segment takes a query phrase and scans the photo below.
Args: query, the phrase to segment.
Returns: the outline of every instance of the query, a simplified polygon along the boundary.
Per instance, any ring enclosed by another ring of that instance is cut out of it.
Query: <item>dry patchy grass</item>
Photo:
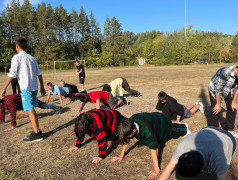
[[[147,173],[153,168],[152,159],[148,148],[144,146],[134,146],[137,140],[132,140],[129,146],[130,150],[129,152],[121,163],[111,163],[110,158],[120,154],[121,149],[120,145],[114,150],[101,162],[95,165],[91,163],[93,157],[97,155],[98,149],[96,141],[86,143],[79,151],[68,153],[68,148],[74,146],[76,138],[73,131],[74,127],[73,117],[77,112],[81,104],[80,101],[76,101],[68,103],[64,99],[64,103],[68,110],[60,115],[53,114],[52,110],[44,110],[37,108],[36,110],[39,116],[39,122],[45,136],[45,140],[40,142],[27,144],[22,141],[32,130],[32,127],[28,117],[24,117],[24,112],[17,112],[17,127],[14,131],[8,132],[2,131],[10,126],[10,121],[9,113],[6,117],[7,123],[0,125],[0,147],[1,151],[0,162],[0,179],[108,179],[147,179]],[[98,87],[118,77],[125,77],[132,88],[138,90],[144,95],[141,98],[129,97],[130,105],[117,108],[124,115],[129,117],[135,113],[142,112],[154,112],[157,101],[157,95],[159,91],[163,90],[183,104],[188,105],[197,101],[201,101],[205,104],[206,110],[205,114],[198,113],[191,118],[183,121],[188,123],[192,132],[195,132],[206,126],[210,111],[207,86],[209,81],[213,75],[222,65],[199,65],[177,66],[149,67],[151,66],[139,67],[109,68],[98,70],[88,70],[86,74],[86,89]],[[68,83],[77,84],[79,88],[78,79],[72,70],[67,72],[43,74],[45,84],[50,81],[57,85],[62,78]],[[162,170],[165,168],[176,146],[183,138],[169,141],[166,145],[163,152],[161,166]],[[238,174],[237,169],[238,157],[237,151],[234,156],[229,170],[231,179],[238,179]],[[214,179],[214,176],[202,175],[193,179]],[[50,103],[59,104],[58,96],[52,96]],[[84,110],[85,112],[94,108],[96,104],[87,104]],[[1,75],[0,87],[2,87],[6,79],[6,75]],[[175,172],[170,179],[180,179]],[[11,87],[9,87],[7,93],[11,93]],[[46,97],[40,97],[41,100],[46,100]],[[225,109],[223,115],[223,120],[225,116]],[[99,90],[102,88],[98,88],[94,90]]]

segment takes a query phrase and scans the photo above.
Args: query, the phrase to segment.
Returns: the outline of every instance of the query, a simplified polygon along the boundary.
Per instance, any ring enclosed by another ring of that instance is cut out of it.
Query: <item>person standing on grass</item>
[[[180,122],[181,120],[185,118],[189,118],[193,116],[199,109],[201,113],[204,113],[204,107],[202,102],[195,102],[195,104],[185,107],[185,106],[178,103],[177,100],[170,96],[168,96],[166,92],[162,91],[158,93],[158,102],[156,108],[159,112],[164,113],[172,120],[176,120],[176,122]]]
[[[76,74],[77,75],[79,76],[79,83],[80,83],[82,88],[80,92],[83,91],[84,91],[84,87],[85,75],[85,70],[83,65],[81,64],[80,63],[77,59],[75,62],[75,63],[77,67]]]
[[[118,124],[124,117],[118,111],[114,110],[96,109],[97,110],[92,110],[78,116],[75,120],[75,133],[77,137],[76,145],[68,150],[69,152],[78,150],[81,146],[86,134],[87,134],[93,139],[97,140],[99,149],[98,153],[98,157],[94,157],[92,163],[98,163],[106,157],[107,153],[107,148],[108,144],[107,139],[111,138],[112,142],[113,141],[117,140],[117,128]]]
[[[16,128],[16,114],[17,110],[23,110],[22,99],[20,94],[13,94],[11,95],[7,95],[2,99],[0,99],[0,123],[4,123],[5,121],[5,110],[9,110],[10,114],[11,122],[11,127],[3,131],[10,131]],[[55,113],[58,114],[61,112],[61,108],[62,107],[51,104],[48,104],[37,99],[36,106],[42,109],[51,109],[55,110]]]
[[[236,140],[232,134],[224,130],[214,127],[206,127],[196,133],[192,133],[185,137],[177,146],[176,150],[175,150],[171,159],[158,180],[167,180],[171,175],[176,168],[178,173],[181,177],[190,177],[190,179],[195,176],[201,173],[207,173],[209,174],[216,173],[218,180],[228,180],[228,170],[231,160],[236,148]]]
[[[13,57],[11,64],[10,73],[9,71],[8,77],[1,93],[1,96],[4,97],[6,93],[6,90],[13,78],[17,77],[20,86],[22,99],[22,103],[24,111],[27,111],[28,114],[32,124],[34,132],[23,141],[26,142],[30,142],[39,141],[43,140],[43,137],[41,129],[40,131],[37,115],[34,108],[36,106],[38,86],[37,77],[38,77],[40,84],[40,89],[41,95],[45,95],[46,91],[45,92],[42,74],[39,68],[39,66],[35,58],[24,51],[27,49],[27,40],[23,38],[19,38],[16,42],[16,51],[19,53]]]
[[[141,93],[135,90],[130,88],[130,86],[128,82],[125,78],[118,78],[116,79],[115,79],[108,84],[106,84],[104,85],[102,90],[105,91],[106,91],[110,92],[113,96],[114,97],[118,97],[118,96],[122,97],[123,95],[123,89],[128,92],[133,96],[135,97],[139,97],[142,96]]]
[[[168,140],[172,139],[176,139],[182,136],[187,136],[190,132],[187,123],[182,124],[176,123],[171,123],[171,121],[165,114],[156,112],[150,113],[138,113],[133,115],[128,119],[124,119],[119,123],[117,131],[119,143],[123,145],[121,155],[118,157],[114,157],[110,160],[113,162],[118,161],[120,162],[124,157],[125,151],[127,147],[130,140],[135,137],[141,144],[145,145],[150,148],[153,162],[155,168],[148,173],[148,178],[153,179],[157,177],[160,171],[156,149],[163,147]]]
[[[123,101],[122,99],[115,101],[113,97],[110,92],[104,91],[94,91],[87,94],[84,94],[80,96],[80,100],[82,103],[81,107],[80,108],[79,113],[75,116],[79,116],[81,113],[86,103],[90,102],[92,103],[96,103],[96,109],[100,109],[100,103],[102,103],[108,107],[112,109],[114,109],[120,105]],[[126,102],[123,103],[127,104],[127,102],[126,99],[124,99]]]
[[[219,69],[210,81],[208,87],[211,105],[212,112],[211,117],[211,121],[208,121],[208,125],[211,126],[219,127],[219,123],[218,123],[220,116],[221,108],[221,104],[223,100],[225,101],[227,110],[226,114],[226,118],[225,125],[224,129],[228,131],[237,139],[238,139],[238,133],[234,131],[235,125],[235,119],[237,112],[238,106],[236,102],[237,97],[238,81],[238,66],[227,66]]]

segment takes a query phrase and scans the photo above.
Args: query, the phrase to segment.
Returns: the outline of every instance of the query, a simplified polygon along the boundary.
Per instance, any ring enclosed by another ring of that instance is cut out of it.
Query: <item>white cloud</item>
[[[1,7],[1,11],[2,10],[7,6],[8,3],[10,5],[12,0],[4,0],[2,4],[4,5]],[[36,5],[40,3],[42,0],[30,0],[30,2],[32,5]],[[20,4],[22,5],[24,1],[25,0],[20,0]]]

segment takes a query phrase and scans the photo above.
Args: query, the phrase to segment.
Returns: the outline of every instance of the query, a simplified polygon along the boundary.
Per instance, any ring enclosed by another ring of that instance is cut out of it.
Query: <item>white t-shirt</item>
[[[231,138],[227,135],[226,134],[214,129],[210,128],[205,128],[200,131],[199,132],[190,134],[183,139],[178,145],[176,149],[173,154],[173,157],[176,162],[178,162],[180,156],[185,153],[191,151],[198,151],[203,156],[204,160],[204,164],[203,171],[207,173],[211,173],[216,172],[217,175],[221,175],[225,173],[227,171],[232,158],[233,144]]]
[[[38,90],[38,86],[37,77],[38,76],[42,74],[39,68],[39,66],[35,58],[24,51],[22,51],[17,54],[18,55],[14,55],[11,62],[11,66],[10,71],[8,74],[9,77],[13,78],[17,78],[20,86],[21,91],[25,89],[26,90],[30,91],[34,91]]]

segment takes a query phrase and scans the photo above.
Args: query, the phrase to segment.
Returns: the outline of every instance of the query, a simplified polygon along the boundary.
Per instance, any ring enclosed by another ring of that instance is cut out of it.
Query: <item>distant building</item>
[[[138,61],[138,65],[144,65],[145,63],[145,58],[141,57],[143,58],[139,58]]]

